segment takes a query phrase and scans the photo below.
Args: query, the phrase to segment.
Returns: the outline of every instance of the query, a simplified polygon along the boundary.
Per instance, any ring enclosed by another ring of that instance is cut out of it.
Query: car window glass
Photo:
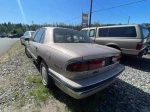
[[[27,34],[27,32],[25,32],[24,35],[25,37]]]
[[[31,38],[32,41],[35,37],[38,31],[37,29]]]
[[[31,32],[31,36],[34,36],[32,35],[36,32]]]
[[[95,29],[91,29],[89,33],[89,37],[94,37],[95,35]]]
[[[45,35],[45,29],[40,40],[40,43],[44,43]]]
[[[108,28],[99,28],[99,37],[107,37],[108,33]]]
[[[144,28],[142,28],[142,32],[145,39],[146,38],[150,36],[149,31],[148,29]]]
[[[78,31],[62,29],[55,29],[54,34],[54,42],[57,43],[92,43],[92,40],[86,35]]]
[[[29,32],[27,32],[26,36],[30,36]]]
[[[34,39],[33,40],[33,41],[38,42],[40,42],[40,40],[42,36],[43,32],[44,34],[44,29],[40,29],[36,34]]]
[[[108,37],[136,37],[137,36],[135,27],[133,26],[134,27],[130,26],[132,27],[121,27],[109,28]]]

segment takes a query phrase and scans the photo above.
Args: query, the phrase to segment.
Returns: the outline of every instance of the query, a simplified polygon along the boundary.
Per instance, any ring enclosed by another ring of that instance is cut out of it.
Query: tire
[[[31,56],[27,49],[27,47],[25,47],[25,52],[28,58],[31,58]]]
[[[40,66],[40,71],[42,79],[42,81],[43,85],[47,87],[52,87],[50,88],[54,87],[54,82],[50,76],[49,74],[48,76],[48,68],[45,62],[43,61],[41,61]]]

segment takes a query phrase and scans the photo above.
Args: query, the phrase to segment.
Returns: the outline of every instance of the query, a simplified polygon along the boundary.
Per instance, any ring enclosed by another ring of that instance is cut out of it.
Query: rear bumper
[[[121,49],[122,53],[125,55],[131,55],[138,56],[142,57],[142,56],[147,54],[148,53],[148,49],[150,48],[150,45],[149,48],[147,47],[143,48],[142,50],[130,49]]]
[[[143,55],[147,55],[148,53],[148,47],[145,47],[144,49],[139,52],[138,56],[142,57]]]
[[[82,79],[78,79],[74,80],[66,78],[57,73],[53,71],[49,68],[49,75],[51,75],[54,80],[56,85],[63,91],[69,95],[76,99],[79,99],[87,97],[103,89],[111,84],[120,73],[124,70],[124,66],[119,64],[116,67],[107,71],[94,76]]]

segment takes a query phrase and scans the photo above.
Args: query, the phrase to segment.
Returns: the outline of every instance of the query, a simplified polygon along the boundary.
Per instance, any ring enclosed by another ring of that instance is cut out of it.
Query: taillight
[[[99,59],[101,60],[93,60],[89,61],[89,67],[90,71],[92,69],[100,68],[104,66],[105,64],[105,60],[103,59]]]
[[[143,48],[143,44],[142,43],[138,43],[136,47],[137,50],[141,50]]]
[[[119,56],[114,56],[116,57],[112,57],[112,61],[113,63],[120,62],[121,57]]]
[[[78,72],[87,71],[88,69],[88,62],[76,62],[69,64],[66,69],[68,70],[66,71],[74,72]]]
[[[67,65],[66,70],[72,72],[80,72],[94,69],[100,68],[104,66],[105,64],[105,60],[103,59],[99,59],[95,60],[84,61],[78,62],[74,62]]]

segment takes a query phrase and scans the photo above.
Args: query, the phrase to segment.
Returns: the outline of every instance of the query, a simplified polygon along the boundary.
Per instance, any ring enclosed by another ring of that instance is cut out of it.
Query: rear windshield
[[[93,41],[85,34],[78,31],[66,29],[55,29],[54,32],[54,42],[57,43],[93,43]]]
[[[146,28],[142,27],[143,38],[144,37],[145,38],[149,37],[150,33],[149,35],[149,30]]]
[[[99,31],[99,37],[136,37],[137,36],[135,27],[133,26],[129,26],[131,27],[121,27],[107,28],[100,28]]]

